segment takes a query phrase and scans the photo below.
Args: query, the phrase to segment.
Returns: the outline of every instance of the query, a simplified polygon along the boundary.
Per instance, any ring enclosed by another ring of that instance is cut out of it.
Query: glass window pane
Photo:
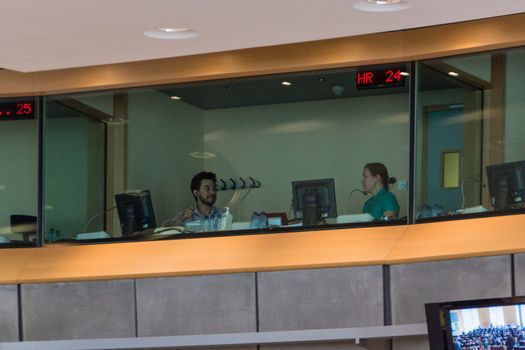
[[[416,207],[419,219],[441,216],[477,213],[496,210],[512,210],[521,209],[525,200],[525,147],[522,135],[525,130],[523,118],[525,78],[522,67],[525,62],[525,50],[521,48],[509,50],[425,61],[418,64],[418,106],[417,110],[418,132]],[[440,176],[446,169],[440,168],[447,164],[438,160],[437,156],[450,149],[459,150],[459,186],[448,188],[439,185]]]
[[[362,90],[357,87],[358,69],[345,69],[332,71],[312,72],[140,89],[129,92],[128,157],[128,189],[150,189],[157,224],[181,226],[190,231],[216,230],[213,223],[202,220],[209,212],[199,212],[199,202],[211,202],[219,210],[211,214],[222,214],[227,206],[233,217],[233,230],[257,228],[267,225],[260,213],[271,214],[270,223],[280,222],[282,226],[300,226],[305,212],[318,204],[323,211],[313,220],[314,226],[379,219],[390,212],[397,218],[407,216],[407,198],[409,126],[408,78],[401,87],[369,86]],[[371,202],[369,209],[374,208],[373,216],[363,215],[364,203],[373,196],[364,197],[362,181],[364,164],[377,162],[385,164],[390,177],[397,177],[398,183],[384,185],[378,177],[371,179],[370,193],[386,186],[392,194]],[[191,179],[202,170],[216,174],[216,191],[211,194],[191,190]],[[383,67],[373,67],[360,73],[378,74]],[[311,199],[312,207],[302,206],[307,197]],[[330,195],[330,187],[333,182],[335,196]],[[392,80],[401,76],[392,71]],[[294,203],[293,182],[296,187]]]
[[[45,242],[76,238],[77,234],[85,232],[101,231],[105,229],[104,223],[105,197],[105,133],[106,125],[103,121],[106,115],[112,114],[112,102],[111,95],[95,94],[91,95],[77,95],[45,98],[45,177],[44,238]]]
[[[37,98],[18,98],[16,99],[0,99],[0,161],[3,165],[0,174],[0,245],[5,246],[14,245],[36,245],[38,182],[38,117]]]
[[[406,222],[408,200],[407,185],[409,170],[409,84],[405,64],[287,74],[123,90],[52,97],[46,99],[46,221],[46,240],[123,237],[139,232],[151,233],[156,226],[176,227],[173,232],[231,231],[276,228],[284,230],[380,220]],[[204,171],[203,178],[194,177]]]

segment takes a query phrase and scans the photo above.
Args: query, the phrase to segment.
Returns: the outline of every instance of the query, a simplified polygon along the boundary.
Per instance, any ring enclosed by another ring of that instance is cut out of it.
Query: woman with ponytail
[[[388,218],[393,219],[398,218],[399,212],[399,205],[394,194],[389,191],[389,185],[395,183],[397,179],[389,177],[386,167],[381,163],[370,163],[365,165],[363,172],[361,181],[364,192],[373,196],[365,202],[363,209],[363,213],[369,213],[376,219]]]

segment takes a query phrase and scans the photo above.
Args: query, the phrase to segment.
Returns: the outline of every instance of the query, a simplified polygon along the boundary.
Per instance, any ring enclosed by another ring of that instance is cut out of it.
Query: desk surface
[[[5,249],[0,252],[0,284],[54,282],[192,275],[332,267],[372,265],[384,265],[525,252],[525,214],[507,216],[407,225],[313,231],[175,240],[88,245],[69,245],[59,244],[38,248]]]

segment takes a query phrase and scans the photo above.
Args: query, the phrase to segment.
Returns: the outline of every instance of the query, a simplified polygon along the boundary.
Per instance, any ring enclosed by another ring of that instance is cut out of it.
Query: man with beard
[[[195,199],[195,206],[188,207],[172,220],[164,223],[164,226],[183,226],[186,222],[199,221],[206,216],[210,217],[214,216],[217,217],[223,214],[223,210],[214,206],[217,196],[216,181],[216,177],[215,173],[202,171],[193,177],[190,186],[191,191]]]

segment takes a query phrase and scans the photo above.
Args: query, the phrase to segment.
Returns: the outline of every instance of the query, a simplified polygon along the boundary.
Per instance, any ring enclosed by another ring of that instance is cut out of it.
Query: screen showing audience
[[[525,349],[525,304],[497,306],[450,310],[450,319],[452,335],[455,350],[478,350],[482,349],[489,350]]]

